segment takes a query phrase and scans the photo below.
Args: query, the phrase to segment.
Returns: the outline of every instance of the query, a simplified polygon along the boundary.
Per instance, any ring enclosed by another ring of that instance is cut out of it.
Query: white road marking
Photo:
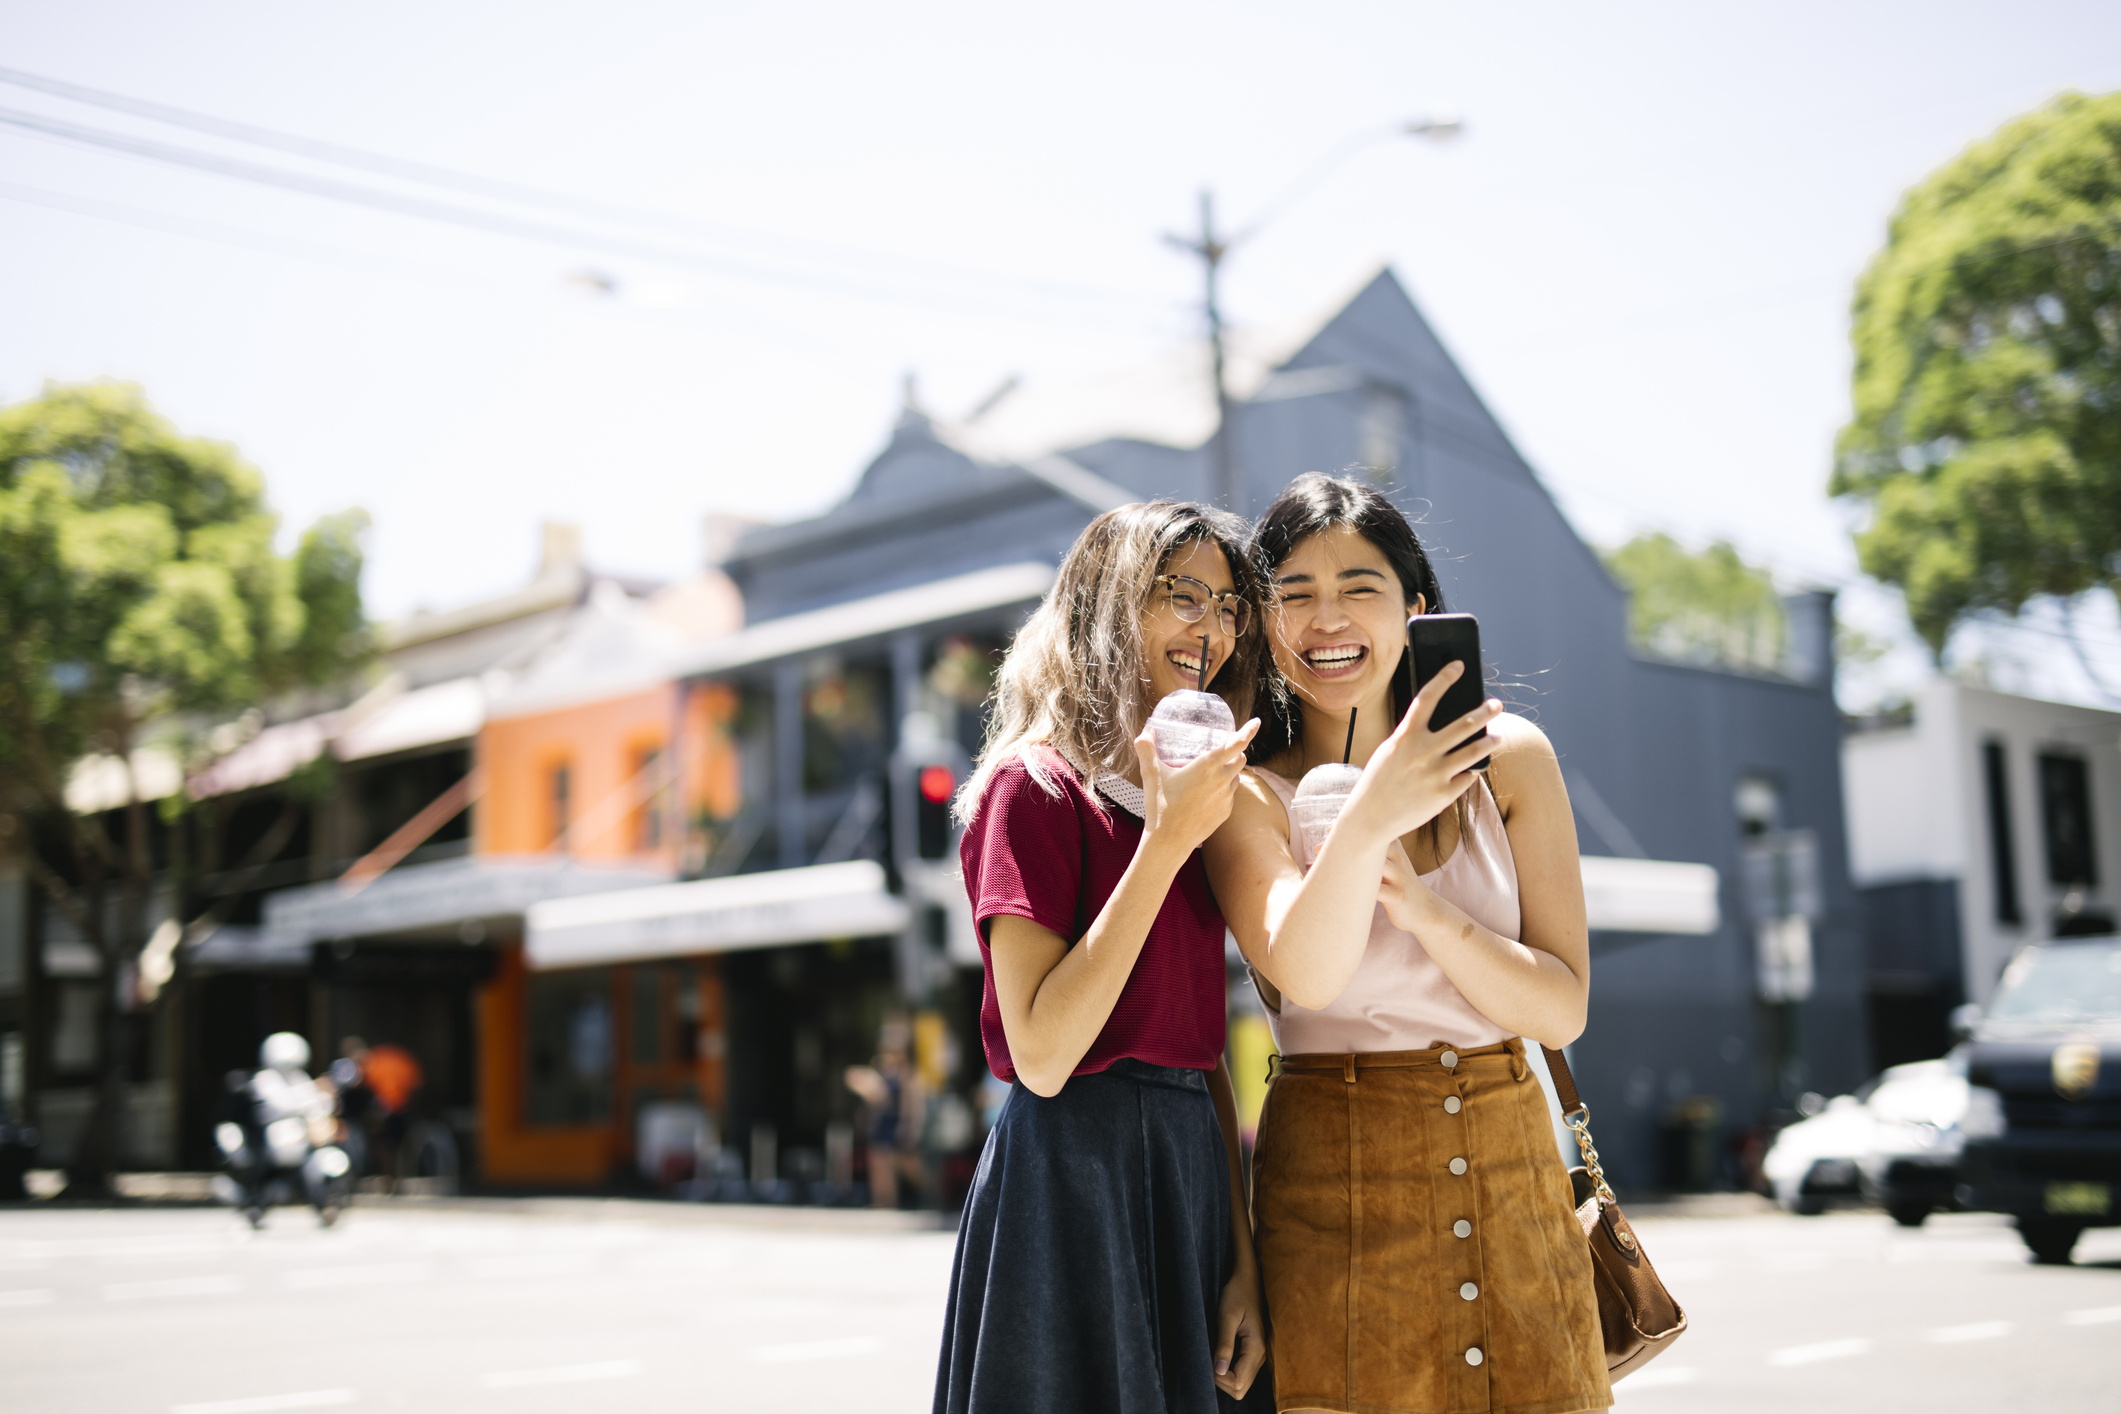
[[[354,1390],[338,1388],[225,1400],[180,1404],[171,1407],[170,1414],[264,1414],[268,1411],[291,1410],[344,1405],[357,1402]]]
[[[1796,1366],[1865,1354],[1872,1348],[1873,1341],[1863,1338],[1845,1339],[1789,1348],[1774,1352],[1769,1357],[1770,1363],[1779,1366]]]
[[[21,1307],[48,1304],[54,1300],[54,1293],[48,1289],[16,1289],[0,1291],[0,1307]]]
[[[1926,1338],[1930,1343],[1949,1344],[2002,1338],[2011,1334],[2015,1327],[2012,1321],[1998,1320],[1933,1329],[1927,1333]]]
[[[407,1283],[423,1280],[431,1274],[430,1268],[421,1263],[391,1263],[327,1268],[294,1270],[285,1274],[286,1285],[294,1289],[315,1289],[367,1285]]]
[[[554,1275],[570,1275],[588,1272],[594,1265],[594,1258],[588,1253],[552,1253],[515,1255],[477,1260],[470,1264],[470,1273],[476,1277],[510,1279]]]
[[[227,1294],[239,1290],[241,1283],[236,1276],[204,1276],[106,1285],[102,1290],[106,1299],[115,1301],[167,1297]]]
[[[789,1363],[825,1359],[844,1358],[881,1353],[885,1343],[877,1336],[857,1337],[766,1346],[754,1349],[753,1360],[759,1363]]]
[[[1621,1390],[1631,1393],[1638,1390],[1691,1384],[1699,1377],[1697,1367],[1667,1366],[1659,1364],[1625,1377],[1615,1385],[1616,1394]]]
[[[2067,1325],[2080,1326],[2121,1322],[2121,1306],[2082,1309],[2065,1313],[2062,1319]]]
[[[559,1367],[486,1373],[479,1382],[487,1388],[514,1388],[617,1379],[635,1376],[642,1372],[643,1366],[640,1361],[627,1359]]]

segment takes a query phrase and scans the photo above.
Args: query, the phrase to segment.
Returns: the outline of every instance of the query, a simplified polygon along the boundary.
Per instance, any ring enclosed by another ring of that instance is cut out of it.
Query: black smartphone
[[[1428,729],[1435,731],[1473,711],[1486,698],[1477,619],[1468,613],[1412,615],[1407,621],[1415,691],[1419,691],[1447,664],[1455,660],[1464,664],[1464,672],[1445,691],[1430,720]],[[1478,743],[1490,740],[1493,735],[1484,730],[1459,750],[1478,751]],[[1484,754],[1472,769],[1486,769],[1489,758]]]

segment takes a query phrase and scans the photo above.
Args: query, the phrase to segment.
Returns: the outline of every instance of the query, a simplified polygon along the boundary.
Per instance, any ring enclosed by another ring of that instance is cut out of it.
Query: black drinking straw
[[[1343,764],[1348,764],[1351,759],[1357,709],[1351,708],[1346,742],[1344,746]]]
[[[1205,689],[1208,652],[1208,636],[1204,633],[1201,637],[1201,655],[1198,673],[1199,679],[1199,690],[1204,693]]]

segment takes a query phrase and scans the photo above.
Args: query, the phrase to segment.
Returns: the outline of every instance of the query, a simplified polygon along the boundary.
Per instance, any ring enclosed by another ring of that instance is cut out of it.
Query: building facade
[[[249,880],[241,907],[187,948],[188,970],[234,976],[204,1074],[278,1025],[306,1030],[324,1054],[353,1026],[391,1035],[424,1016],[451,1078],[438,1110],[465,1178],[504,1188],[696,1181],[720,1197],[846,1193],[859,1165],[859,1103],[839,1078],[896,1027],[936,1098],[923,1131],[934,1194],[946,1201],[968,1181],[987,1095],[977,1035],[978,957],[943,806],[977,748],[998,658],[1090,518],[1133,499],[1202,497],[1226,450],[1239,512],[1255,513],[1296,474],[1329,470],[1374,478],[1423,527],[1452,609],[1478,614],[1495,689],[1554,739],[1577,813],[1593,932],[1592,1022],[1571,1056],[1615,1182],[1647,1187],[1728,1182],[1744,1131],[1804,1089],[1845,1089],[1865,1073],[1865,969],[1858,903],[1847,876],[1828,599],[1790,600],[1792,654],[1780,673],[1742,673],[1646,660],[1629,648],[1624,600],[1389,272],[1381,272],[1320,322],[1240,367],[1229,427],[1218,431],[1202,361],[1045,396],[1012,392],[957,423],[910,405],[844,502],[822,515],[727,537],[708,573],[723,613],[657,614],[657,598],[580,578],[535,631],[520,613],[463,611],[451,631],[487,636],[495,656],[472,666],[438,639],[399,643],[396,661],[427,663],[399,695],[403,760],[435,758],[332,847],[284,842],[281,873]],[[215,799],[253,792],[262,819],[295,776],[261,735],[222,763]],[[1258,1092],[1258,1026],[1239,1025],[1240,1089]],[[477,708],[455,727],[443,721],[450,691]],[[298,812],[311,830],[339,805]]]
[[[1963,1002],[1986,1004],[2006,963],[2020,946],[2054,937],[2113,933],[2121,898],[2121,714],[1996,692],[1939,676],[1928,684],[1905,714],[1853,730],[1843,746],[1851,867],[1866,919],[1870,1002],[1880,1065],[1940,1054],[1951,1043],[1949,1012]]]

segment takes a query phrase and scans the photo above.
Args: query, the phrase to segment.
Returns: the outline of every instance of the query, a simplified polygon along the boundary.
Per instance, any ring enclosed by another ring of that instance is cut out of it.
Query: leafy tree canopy
[[[306,531],[292,557],[274,551],[277,518],[265,507],[261,477],[226,444],[184,437],[151,410],[135,386],[102,384],[48,387],[41,398],[0,410],[0,641],[8,658],[0,682],[0,771],[36,798],[0,802],[0,809],[50,807],[66,764],[87,750],[129,751],[143,722],[160,712],[232,709],[298,684],[328,680],[362,656],[365,636],[358,587],[365,516],[356,510],[325,518]]]
[[[1642,534],[1603,556],[1609,570],[1630,592],[1629,626],[1632,640],[1645,652],[1678,661],[1772,672],[1783,667],[1786,626],[1783,606],[1767,571],[1746,564],[1730,544],[1719,542],[1698,553],[1689,552],[1666,534]]]
[[[2007,124],[1911,189],[1891,222],[1888,243],[1858,284],[1854,308],[1854,420],[1841,433],[1830,492],[1864,501],[1873,514],[1856,541],[1865,571],[1904,590],[1913,624],[1937,653],[1962,615],[1987,609],[2014,613],[2037,594],[2072,596],[2102,585],[2121,596],[2121,93],[2092,98],[2072,93]]]

